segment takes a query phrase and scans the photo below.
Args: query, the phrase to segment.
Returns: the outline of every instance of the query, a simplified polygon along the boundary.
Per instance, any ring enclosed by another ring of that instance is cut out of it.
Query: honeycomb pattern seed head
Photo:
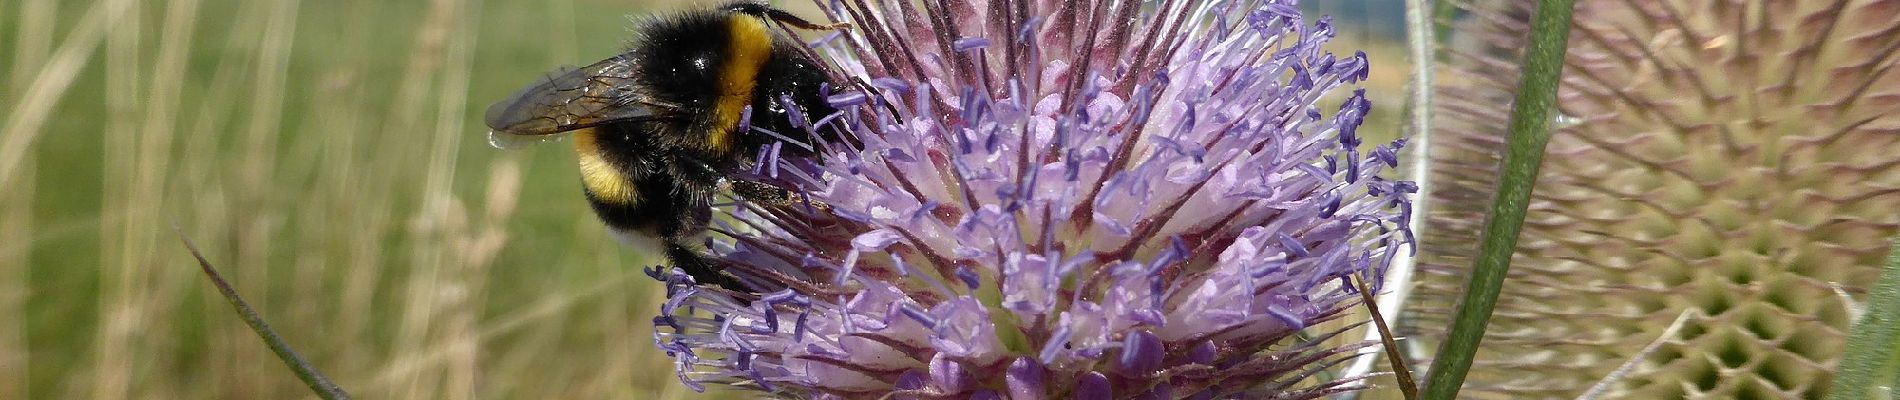
[[[1470,398],[1574,398],[1629,359],[1641,358],[1628,375],[1612,383],[1603,398],[1820,398],[1853,317],[1850,305],[1876,278],[1890,237],[1900,230],[1900,50],[1900,0],[1677,0],[1641,1],[1578,0],[1559,97],[1559,114],[1510,274],[1465,390]],[[1452,35],[1437,99],[1436,185],[1423,234],[1419,289],[1400,333],[1420,339],[1417,348],[1430,349],[1441,339],[1468,272],[1494,182],[1533,1],[1476,1]],[[1686,312],[1683,328],[1664,338],[1665,328]],[[1651,342],[1661,342],[1654,353],[1639,354]]]

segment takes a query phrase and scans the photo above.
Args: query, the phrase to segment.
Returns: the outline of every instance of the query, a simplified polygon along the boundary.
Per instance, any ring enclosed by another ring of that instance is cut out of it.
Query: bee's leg
[[[664,238],[665,254],[671,266],[681,269],[693,277],[698,284],[719,286],[742,293],[751,292],[739,280],[721,272],[718,263],[703,256],[699,246],[693,245],[707,230],[707,226],[712,217],[711,202],[720,180],[718,172],[703,164],[689,159],[681,158],[666,161],[669,188],[661,189],[668,191],[669,208],[651,214],[659,219],[661,215],[671,216],[671,221],[655,234]]]
[[[823,203],[811,201],[802,194],[776,186],[759,182],[739,180],[729,181],[732,192],[747,200],[770,206],[786,207],[791,206],[799,207],[808,206],[821,210],[828,207]]]
[[[743,293],[749,293],[753,292],[737,279],[721,272],[710,260],[684,245],[676,243],[668,243],[666,253],[671,265],[681,269],[694,278],[697,283],[703,285],[716,285],[732,291]]]
[[[749,201],[765,204],[776,205],[788,204],[797,195],[776,186],[759,182],[740,180],[733,180],[728,182],[732,192]]]

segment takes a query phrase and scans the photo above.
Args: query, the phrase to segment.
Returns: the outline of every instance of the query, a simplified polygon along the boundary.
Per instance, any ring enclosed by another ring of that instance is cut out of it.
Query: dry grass
[[[675,381],[668,360],[651,346],[649,318],[660,293],[637,269],[648,260],[621,252],[586,213],[565,145],[504,152],[486,147],[478,115],[488,103],[555,65],[580,63],[614,53],[625,35],[623,14],[640,12],[621,0],[518,1],[434,0],[428,2],[171,0],[158,2],[21,0],[0,4],[0,187],[0,315],[0,363],[0,398],[162,399],[167,398],[301,398],[309,395],[214,294],[170,232],[174,224],[187,233],[282,334],[343,387],[364,398],[678,398],[690,393]],[[1396,110],[1399,62],[1378,61],[1373,93],[1392,93],[1380,106]]]
[[[440,0],[423,3],[176,0],[161,2],[24,0],[0,5],[0,56],[6,60],[0,94],[0,209],[0,320],[21,322],[0,325],[0,398],[300,398],[308,394],[208,290],[169,231],[174,224],[196,239],[276,327],[342,385],[365,398],[654,398],[680,395],[665,358],[650,346],[648,318],[658,295],[636,268],[647,261],[618,251],[587,216],[563,145],[507,153],[485,147],[479,109],[544,70],[614,53],[625,35],[623,14],[640,12],[614,1],[495,2]]]

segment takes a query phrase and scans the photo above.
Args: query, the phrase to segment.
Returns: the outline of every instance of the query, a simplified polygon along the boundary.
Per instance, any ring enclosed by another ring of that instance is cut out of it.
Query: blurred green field
[[[0,322],[0,392],[0,399],[234,399],[311,397],[234,315],[196,271],[172,227],[193,239],[291,344],[353,394],[366,398],[672,398],[691,394],[673,377],[671,363],[651,345],[649,320],[660,292],[638,269],[649,261],[617,249],[580,201],[569,149],[559,144],[505,152],[487,147],[479,113],[486,105],[555,66],[585,63],[617,52],[626,34],[625,15],[673,5],[600,0],[395,2],[355,0],[329,2],[200,0],[17,0],[0,6],[0,220]],[[1391,136],[1403,81],[1401,52],[1383,44],[1374,50],[1373,100],[1380,108],[1368,131]]]

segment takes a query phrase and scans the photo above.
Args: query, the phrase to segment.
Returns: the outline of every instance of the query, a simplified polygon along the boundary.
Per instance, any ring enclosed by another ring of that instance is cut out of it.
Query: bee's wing
[[[670,113],[675,109],[637,92],[634,61],[623,55],[606,59],[588,66],[557,73],[538,83],[522,89],[503,101],[495,103],[486,110],[484,121],[496,136],[515,135],[545,135],[591,127],[618,121],[652,118]]]

